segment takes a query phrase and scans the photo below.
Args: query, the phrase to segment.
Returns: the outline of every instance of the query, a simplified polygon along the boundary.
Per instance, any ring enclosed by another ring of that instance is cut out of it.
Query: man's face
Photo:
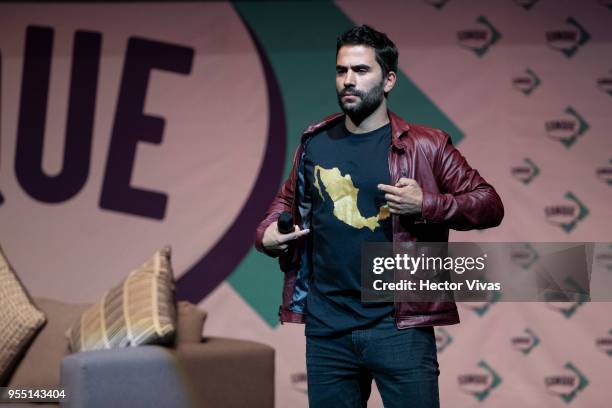
[[[341,47],[337,54],[336,71],[336,88],[339,105],[343,112],[348,115],[355,124],[359,124],[380,106],[384,98],[384,81],[381,68],[375,57],[375,50],[371,47],[360,45],[348,45]]]

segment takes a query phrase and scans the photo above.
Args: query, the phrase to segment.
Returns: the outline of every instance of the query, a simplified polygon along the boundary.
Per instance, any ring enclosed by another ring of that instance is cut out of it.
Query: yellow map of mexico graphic
[[[347,174],[343,176],[338,168],[326,169],[318,165],[314,165],[314,184],[321,198],[325,200],[319,181],[323,183],[325,190],[329,195],[334,205],[333,210],[334,216],[339,220],[355,228],[360,229],[366,227],[373,231],[380,226],[379,222],[388,218],[390,214],[388,206],[386,205],[381,206],[377,215],[365,218],[361,213],[357,205],[357,200],[359,189],[354,186],[351,176]]]

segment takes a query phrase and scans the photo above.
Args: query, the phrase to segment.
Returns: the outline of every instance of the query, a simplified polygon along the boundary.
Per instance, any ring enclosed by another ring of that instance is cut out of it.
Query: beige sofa
[[[10,377],[8,386],[14,388],[64,388],[68,396],[58,404],[64,407],[204,407],[274,407],[274,350],[270,347],[256,342],[223,338],[203,338],[201,334],[205,315],[189,302],[178,302],[178,325],[176,346],[168,347],[152,345],[110,350],[90,351],[70,354],[65,332],[89,305],[75,305],[47,299],[34,298],[34,303],[47,316],[47,322],[31,343]],[[0,407],[14,406],[19,408],[57,406],[58,402],[48,403],[15,404],[3,402]]]

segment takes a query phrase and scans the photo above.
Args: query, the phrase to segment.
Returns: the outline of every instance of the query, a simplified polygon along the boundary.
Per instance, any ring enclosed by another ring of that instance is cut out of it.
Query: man
[[[489,228],[500,224],[504,212],[502,202],[494,189],[466,161],[443,131],[425,126],[409,124],[387,109],[387,97],[396,84],[398,55],[396,47],[386,35],[364,25],[350,29],[337,39],[336,86],[339,105],[343,111],[307,128],[296,151],[290,176],[282,186],[257,230],[255,245],[259,251],[278,257],[285,277],[282,306],[279,313],[281,322],[305,323],[308,394],[310,407],[366,407],[373,377],[386,407],[438,407],[438,367],[433,326],[459,323],[455,302],[361,302],[360,258],[362,242],[446,242],[449,228],[460,230]],[[293,232],[281,234],[276,222],[283,211],[291,213],[295,224]]]

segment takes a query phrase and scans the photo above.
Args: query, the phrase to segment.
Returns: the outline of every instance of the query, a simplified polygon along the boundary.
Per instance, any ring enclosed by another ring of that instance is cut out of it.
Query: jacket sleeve
[[[423,191],[422,213],[421,217],[427,222],[440,223],[448,223],[449,227],[456,230],[484,229],[498,226],[502,221],[504,214],[504,208],[501,199],[493,187],[484,180],[475,169],[471,168],[467,161],[453,145],[449,136],[443,132],[444,141],[435,156],[434,163],[434,171],[438,184],[440,192]]]
[[[273,257],[278,257],[278,254],[268,252],[264,249],[262,241],[264,233],[268,226],[277,220],[283,211],[292,212],[294,198],[295,196],[295,188],[297,177],[297,164],[299,155],[301,151],[301,146],[298,146],[294,154],[292,168],[289,176],[281,186],[278,192],[272,201],[262,221],[261,221],[256,229],[255,240],[255,248],[259,251]]]

